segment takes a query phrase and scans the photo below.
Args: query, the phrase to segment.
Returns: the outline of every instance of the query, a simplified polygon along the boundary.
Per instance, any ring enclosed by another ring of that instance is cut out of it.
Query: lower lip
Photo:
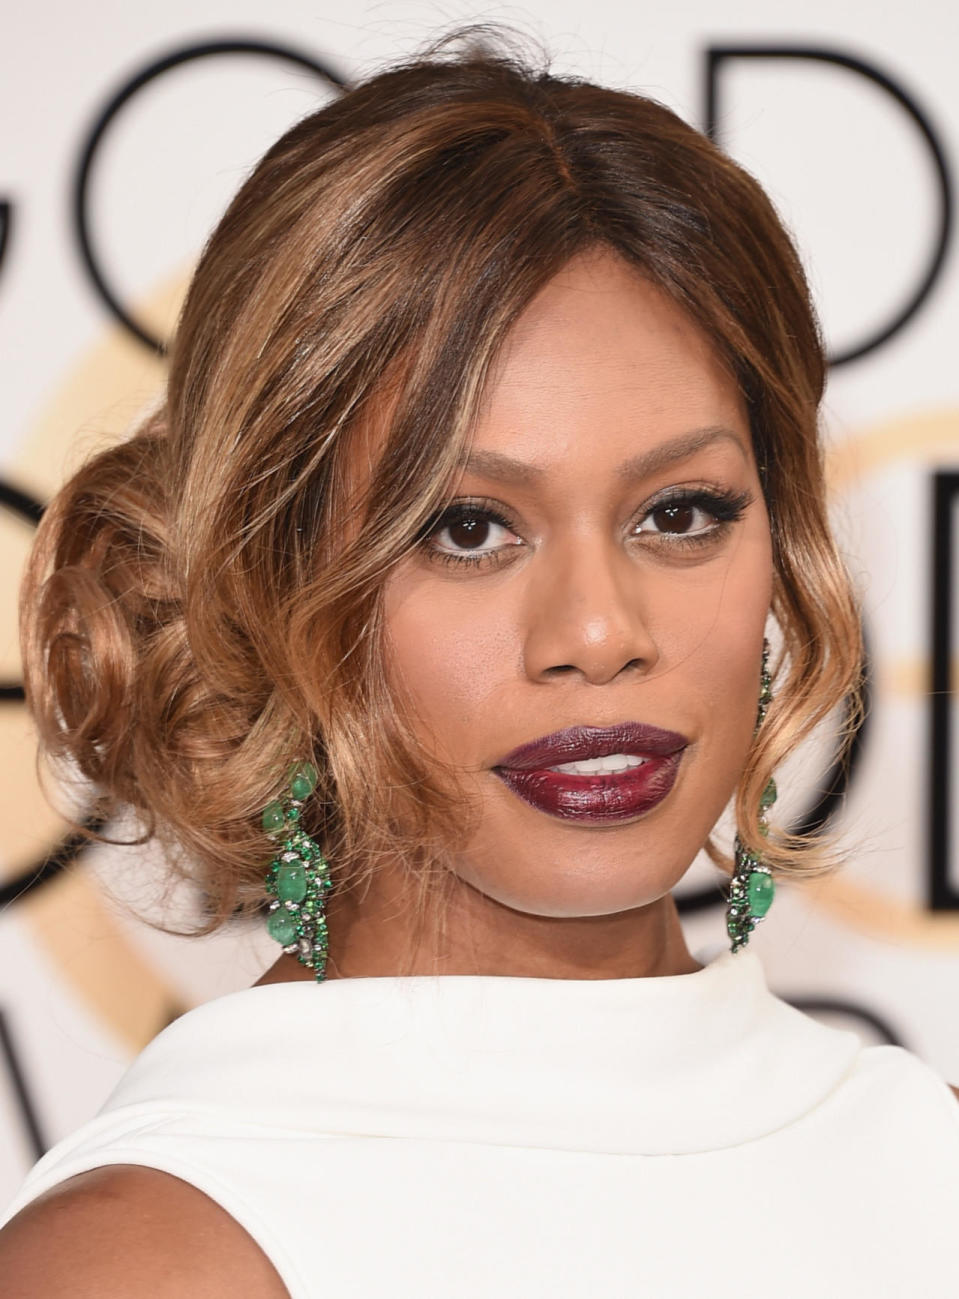
[[[568,821],[599,825],[625,821],[647,812],[658,805],[672,790],[684,750],[680,750],[670,756],[650,758],[640,765],[615,774],[577,775],[547,770],[522,770],[498,767],[492,770],[513,792],[536,809]]]

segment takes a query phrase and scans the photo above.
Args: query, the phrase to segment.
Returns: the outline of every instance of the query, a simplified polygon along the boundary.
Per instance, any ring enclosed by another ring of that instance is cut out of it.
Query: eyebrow
[[[682,460],[720,441],[731,441],[743,455],[742,439],[731,429],[723,426],[707,426],[681,435],[626,460],[617,467],[617,476],[628,481],[641,479]],[[499,481],[531,485],[541,480],[547,471],[541,466],[522,461],[496,451],[477,449],[460,456],[459,467]]]

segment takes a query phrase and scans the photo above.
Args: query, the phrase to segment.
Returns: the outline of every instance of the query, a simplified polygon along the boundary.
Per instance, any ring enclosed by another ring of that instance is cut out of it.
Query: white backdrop
[[[158,391],[163,366],[110,309],[81,251],[80,228],[86,229],[93,267],[114,299],[150,334],[166,333],[199,245],[251,164],[285,128],[348,82],[462,19],[508,22],[545,42],[557,68],[652,94],[704,127],[712,49],[717,126],[722,143],[764,181],[799,241],[809,266],[831,351],[839,358],[891,329],[889,338],[832,370],[826,414],[834,513],[865,598],[873,667],[873,704],[862,753],[838,824],[851,853],[839,876],[800,887],[781,885],[769,917],[752,938],[774,991],[871,1041],[897,1040],[959,1083],[959,1045],[953,1004],[959,987],[959,871],[944,821],[930,819],[934,785],[948,808],[955,788],[945,742],[934,751],[931,706],[934,612],[945,618],[958,583],[951,570],[952,472],[959,474],[959,282],[947,201],[959,163],[958,20],[952,3],[916,0],[908,6],[835,0],[773,6],[753,0],[687,0],[657,7],[596,0],[584,9],[565,0],[502,7],[462,4],[166,1],[162,6],[41,0],[6,14],[0,64],[0,199],[6,203],[0,264],[0,682],[0,887],[0,1200],[7,1199],[39,1152],[93,1113],[133,1056],[173,1015],[214,995],[249,985],[275,956],[275,945],[256,930],[193,941],[161,934],[130,916],[126,901],[167,919],[190,910],[183,892],[161,906],[159,866],[141,849],[95,849],[25,888],[65,831],[36,786],[31,732],[16,688],[15,582],[31,533],[31,502],[43,503],[82,454],[125,429]],[[712,877],[698,863],[677,891],[691,949],[725,942],[722,905],[695,906]],[[781,805],[797,814],[810,802],[824,747],[783,776]],[[200,45],[239,41],[286,49],[304,60],[253,52],[175,59]],[[172,64],[133,92],[104,125],[110,101],[167,57]],[[79,213],[78,172],[100,122],[96,144]],[[941,636],[938,686],[948,690],[952,646]],[[934,265],[930,290],[900,329],[895,327]],[[952,719],[944,692],[938,717],[948,742]],[[775,48],[777,57],[745,56],[756,46]],[[933,582],[933,546],[938,535],[941,561]]]

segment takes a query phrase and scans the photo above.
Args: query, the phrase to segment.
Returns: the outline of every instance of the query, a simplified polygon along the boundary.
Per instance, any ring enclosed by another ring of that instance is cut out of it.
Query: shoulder
[[[27,1205],[0,1232],[0,1293],[24,1299],[58,1299],[85,1294],[111,1299],[146,1292],[156,1299],[180,1299],[185,1294],[212,1299],[242,1294],[250,1299],[289,1299],[288,1292],[270,1261],[249,1234],[220,1206],[196,1188],[168,1173],[133,1165],[115,1165],[98,1168],[66,1180]]]
[[[959,1086],[954,1086],[951,1084],[947,1084],[955,1096],[959,1101]]]

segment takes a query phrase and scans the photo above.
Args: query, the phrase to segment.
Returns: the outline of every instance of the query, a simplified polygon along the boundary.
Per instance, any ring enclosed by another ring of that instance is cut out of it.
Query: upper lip
[[[504,756],[496,766],[522,770],[534,770],[586,759],[622,753],[638,756],[661,757],[671,756],[690,742],[681,734],[650,725],[631,722],[623,722],[608,727],[574,726],[555,732],[519,746]]]

